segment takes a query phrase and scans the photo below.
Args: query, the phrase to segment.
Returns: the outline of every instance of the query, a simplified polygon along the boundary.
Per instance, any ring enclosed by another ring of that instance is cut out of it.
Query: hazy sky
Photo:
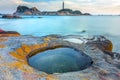
[[[38,8],[39,10],[44,11],[42,10],[47,11],[45,10],[50,11],[55,11],[61,9],[62,5],[62,2],[64,1],[65,3],[65,8],[69,8],[75,10],[79,10],[83,12],[83,13],[88,12],[92,14],[120,14],[120,0],[6,0],[0,0],[0,13],[11,13],[15,12],[16,9],[18,5],[25,5],[29,7],[34,7],[34,6]]]

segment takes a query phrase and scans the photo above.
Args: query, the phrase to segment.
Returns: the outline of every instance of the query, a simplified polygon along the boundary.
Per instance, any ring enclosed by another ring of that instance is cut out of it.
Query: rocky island
[[[41,12],[35,7],[29,8],[25,6],[18,6],[16,12],[15,11],[14,15],[41,15]]]
[[[55,16],[75,16],[88,15],[92,15],[89,13],[82,13],[81,11],[77,10],[73,11],[73,10],[68,8],[64,8],[64,2],[63,5],[62,9],[61,9],[57,11],[41,11],[39,10],[35,7],[30,8],[26,6],[18,6],[16,12],[12,13],[15,15],[42,15]]]
[[[27,36],[18,35],[13,37],[13,35],[7,36],[8,35],[0,37],[0,79],[3,80],[120,80],[120,63],[119,65],[120,59],[120,54],[115,52],[112,52],[113,46],[112,42],[103,36],[90,36],[70,35],[65,36],[57,35],[50,35],[41,37]],[[63,52],[62,54],[58,52],[60,48]],[[33,65],[38,65],[39,69],[35,66]],[[0,33],[1,34],[6,34],[4,31],[4,33]],[[8,34],[12,34],[10,33],[6,33]],[[55,63],[56,65],[52,64]],[[3,32],[2,29],[1,32]],[[34,59],[33,60],[33,61],[30,60]]]

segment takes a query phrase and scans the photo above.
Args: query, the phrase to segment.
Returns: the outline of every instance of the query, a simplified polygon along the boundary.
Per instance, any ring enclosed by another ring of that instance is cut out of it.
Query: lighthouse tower
[[[63,0],[62,8],[64,11],[64,2]]]

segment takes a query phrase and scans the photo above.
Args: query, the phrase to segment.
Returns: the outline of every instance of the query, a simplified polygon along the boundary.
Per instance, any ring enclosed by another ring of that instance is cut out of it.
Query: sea
[[[120,16],[21,16],[24,18],[18,19],[4,19],[0,18],[0,29],[2,29],[8,31],[16,31],[20,33],[22,35],[42,36],[53,34],[66,35],[84,35],[82,36],[89,35],[102,35],[106,37],[112,41],[114,46],[114,47],[113,51],[118,52],[120,53]]]

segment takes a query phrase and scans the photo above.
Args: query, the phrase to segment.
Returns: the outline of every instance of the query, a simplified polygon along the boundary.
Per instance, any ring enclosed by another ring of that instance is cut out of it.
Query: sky
[[[13,13],[15,12],[18,5],[22,5],[27,6],[31,8],[32,7],[36,7],[41,11],[56,11],[62,8],[62,2],[64,1],[65,3],[65,8],[69,8],[75,10],[79,10],[84,13],[87,13],[85,12],[97,15],[103,15],[101,14],[108,15],[116,15],[120,14],[120,0],[4,0],[0,0],[0,13]]]

